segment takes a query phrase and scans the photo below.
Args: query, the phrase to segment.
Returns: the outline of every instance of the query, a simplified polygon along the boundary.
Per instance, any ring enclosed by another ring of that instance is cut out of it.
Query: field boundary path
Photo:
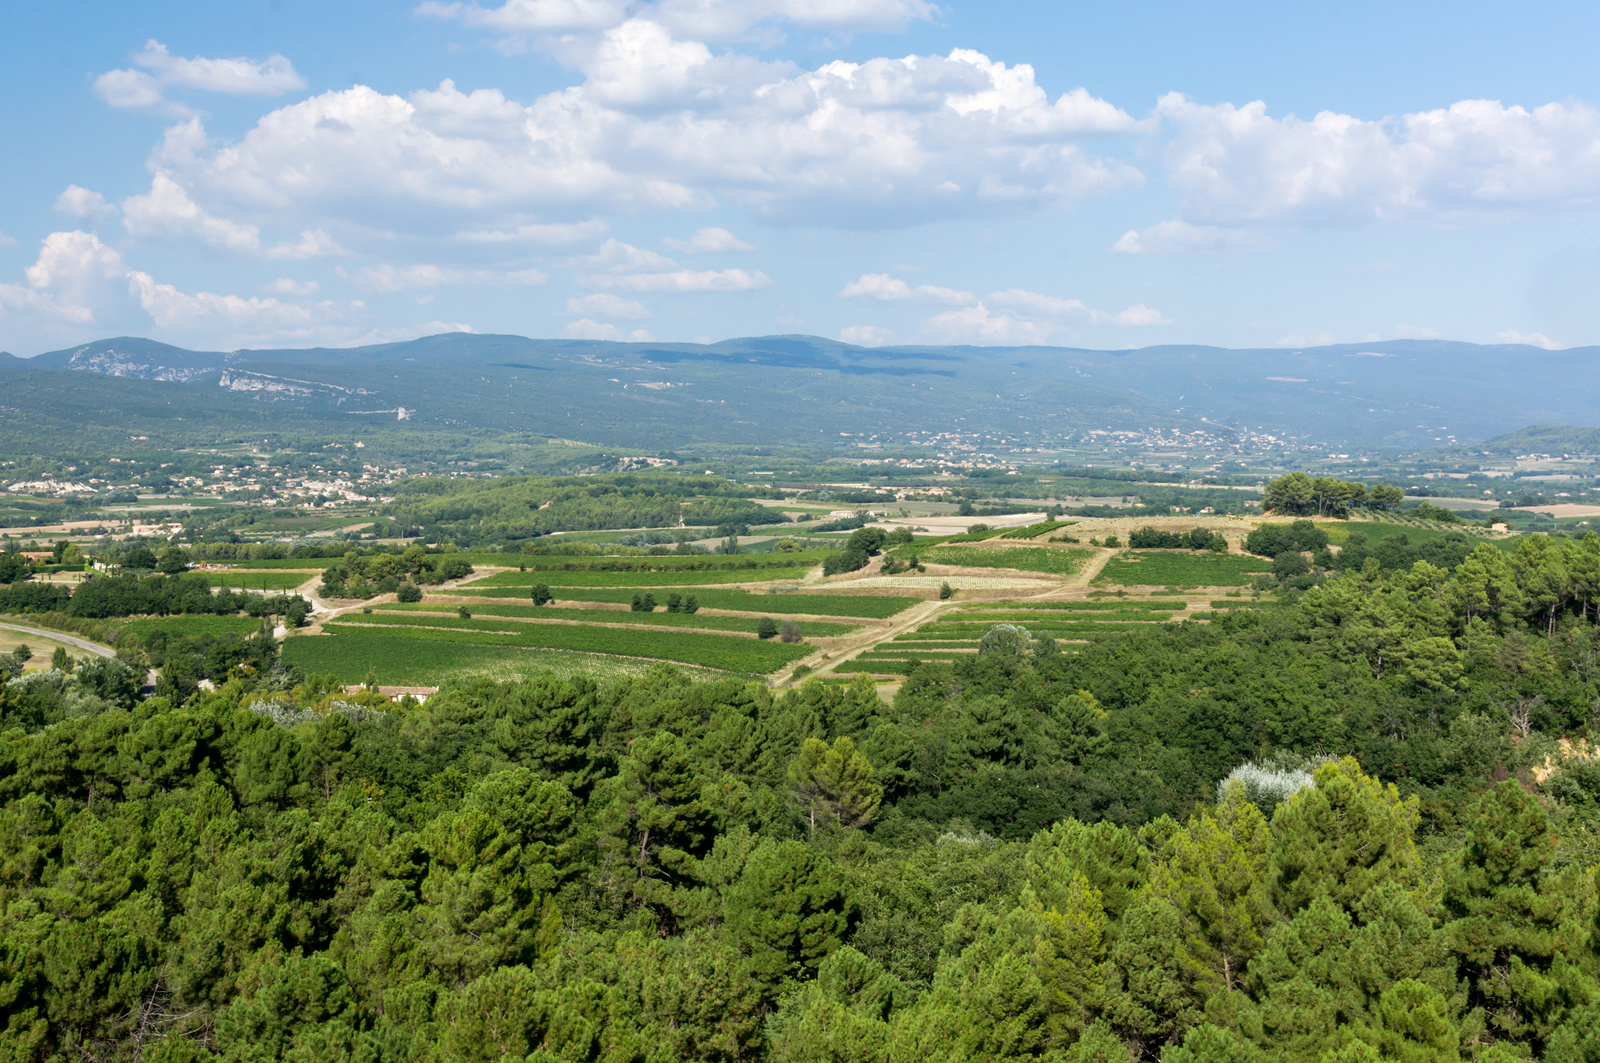
[[[963,604],[952,599],[927,601],[909,608],[894,616],[889,624],[864,629],[857,635],[840,636],[831,650],[820,650],[773,673],[769,685],[779,686],[791,680],[795,667],[805,663],[813,668],[812,675],[821,675],[832,671],[838,665],[883,642],[915,629],[943,612]],[[821,654],[829,654],[829,660],[820,660]]]
[[[1066,583],[1065,588],[1076,589],[1088,588],[1095,577],[1105,568],[1111,558],[1120,552],[1119,548],[1102,548],[1095,549],[1095,556],[1088,561],[1079,572],[1074,574],[1071,580]]]
[[[322,626],[326,621],[336,619],[349,613],[380,604],[395,604],[398,597],[394,594],[382,594],[366,600],[351,599],[348,605],[336,606],[316,593],[322,579],[319,574],[312,577],[295,589],[295,593],[306,599],[311,605],[311,612],[307,619],[307,626],[292,633],[298,635],[319,635],[323,633]],[[458,580],[449,581],[430,588],[435,595],[446,594],[452,589],[511,569],[485,566]]]
[[[70,645],[101,657],[110,658],[115,657],[115,650],[102,644],[92,642],[64,633],[9,623],[0,623],[0,628]]]
[[[928,601],[911,607],[892,618],[889,624],[868,627],[856,634],[841,637],[833,642],[833,648],[819,651],[785,667],[772,675],[771,684],[776,687],[792,681],[794,669],[803,664],[812,668],[811,675],[821,675],[833,672],[840,664],[853,660],[862,654],[937,619],[942,614],[975,604],[973,598]],[[1080,570],[1046,588],[1010,599],[1020,607],[1031,601],[1072,600],[1081,598],[1112,558],[1121,553],[1121,548],[1089,547],[1093,555]]]

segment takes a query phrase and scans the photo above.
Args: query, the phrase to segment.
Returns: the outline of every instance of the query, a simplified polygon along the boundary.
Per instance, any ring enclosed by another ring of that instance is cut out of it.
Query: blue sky
[[[1038,343],[1107,348],[1176,343],[1282,347],[1412,336],[1556,346],[1600,343],[1600,87],[1592,57],[1600,32],[1597,5],[1349,4],[1312,11],[1279,3],[936,4],[925,0],[529,0],[417,3],[254,1],[235,3],[5,5],[0,82],[13,104],[0,113],[0,348],[25,356],[123,332],[205,349],[375,342],[458,328],[529,335],[685,340],[799,331],[865,343]]]

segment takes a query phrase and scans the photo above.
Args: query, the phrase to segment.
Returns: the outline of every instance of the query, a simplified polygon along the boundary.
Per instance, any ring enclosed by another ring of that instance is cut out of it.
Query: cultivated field
[[[1097,586],[1144,586],[1190,588],[1238,586],[1249,582],[1255,574],[1271,571],[1271,560],[1248,555],[1221,554],[1158,550],[1126,550],[1109,559],[1094,581]]]
[[[403,683],[413,677],[482,674],[484,669],[534,668],[567,654],[582,660],[628,660],[637,668],[657,661],[742,674],[767,675],[872,627],[880,627],[918,600],[904,595],[839,594],[789,590],[820,574],[814,565],[825,553],[715,557],[567,558],[500,556],[501,564],[514,559],[519,568],[481,569],[455,586],[424,589],[424,601],[400,605],[389,596],[366,603],[334,603],[336,612],[320,614],[314,631],[287,640],[285,661],[345,675],[375,667],[382,682]],[[532,604],[532,588],[541,582],[550,587],[555,601],[541,607]],[[698,611],[668,611],[669,596],[694,600]],[[797,643],[759,636],[786,624]],[[634,597],[652,597],[654,608],[633,609]]]

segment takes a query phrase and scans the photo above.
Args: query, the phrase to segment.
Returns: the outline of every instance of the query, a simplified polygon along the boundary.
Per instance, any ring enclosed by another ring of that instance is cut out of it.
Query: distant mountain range
[[[307,428],[356,416],[400,418],[403,409],[415,428],[519,431],[617,446],[667,449],[686,443],[836,443],[868,435],[899,443],[909,432],[983,434],[1024,441],[1097,431],[1184,430],[1220,436],[1243,430],[1335,447],[1408,448],[1471,443],[1530,425],[1600,424],[1600,347],[1552,351],[1526,346],[1403,340],[1285,350],[1166,346],[1114,352],[1045,347],[864,347],[808,336],[756,337],[711,344],[624,343],[451,333],[411,341],[345,349],[191,351],[140,338],[120,337],[25,359],[0,356],[5,411],[67,422],[126,418]]]

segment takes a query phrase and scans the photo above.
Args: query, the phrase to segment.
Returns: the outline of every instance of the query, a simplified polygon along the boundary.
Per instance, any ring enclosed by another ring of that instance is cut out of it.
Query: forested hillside
[[[388,512],[399,527],[418,535],[439,535],[465,545],[511,543],[554,532],[624,528],[675,528],[681,525],[733,525],[782,521],[781,515],[751,500],[752,487],[735,485],[722,478],[636,473],[623,475],[572,477],[499,477],[489,480],[464,480],[441,477],[418,478],[401,485]]]
[[[1188,345],[1102,350],[1049,347],[957,346],[863,347],[814,336],[751,336],[709,344],[605,341],[450,333],[362,347],[193,352],[131,336],[108,339],[27,359],[0,360],[14,430],[73,450],[89,425],[103,425],[101,445],[115,444],[124,428],[178,442],[285,430],[389,437],[403,426],[391,416],[404,407],[406,432],[448,436],[482,432],[580,439],[601,446],[670,450],[697,444],[816,446],[846,435],[992,434],[1038,440],[1098,430],[1202,432],[1224,445],[1249,428],[1301,441],[1365,448],[1463,444],[1535,424],[1585,425],[1596,407],[1592,346],[1553,351],[1437,340],[1392,340],[1306,348],[1225,349]]]
[[[959,663],[918,665],[890,704],[867,681],[778,692],[737,680],[694,682],[668,667],[601,686],[582,678],[453,684],[418,705],[296,674],[258,653],[215,690],[142,700],[110,663],[6,681],[0,706],[0,997],[7,1059],[274,1060],[1173,1060],[1593,1060],[1600,1031],[1594,859],[1600,850],[1600,762],[1587,742],[1600,704],[1599,541],[1524,536],[1510,552],[1482,544],[1451,573],[1427,563],[1385,570],[1376,559],[1282,601],[1070,647],[1012,632]]]

